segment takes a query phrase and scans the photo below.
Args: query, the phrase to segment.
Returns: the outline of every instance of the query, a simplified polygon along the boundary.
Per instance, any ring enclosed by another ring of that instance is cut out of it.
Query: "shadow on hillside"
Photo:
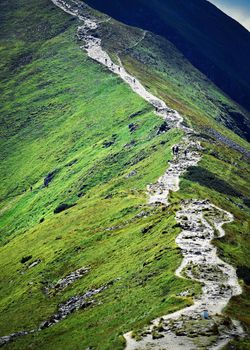
[[[230,184],[223,180],[219,178],[214,174],[207,170],[203,168],[198,166],[199,167],[191,167],[184,176],[185,179],[195,182],[198,182],[200,185],[205,186],[223,194],[234,196],[241,197],[241,193],[234,189]]]

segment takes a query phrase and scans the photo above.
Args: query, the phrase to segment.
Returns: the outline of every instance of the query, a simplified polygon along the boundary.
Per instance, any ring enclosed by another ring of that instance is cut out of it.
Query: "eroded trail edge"
[[[223,224],[233,221],[233,215],[215,206],[207,201],[191,200],[181,202],[181,209],[176,214],[176,219],[180,224],[182,230],[176,241],[182,251],[183,257],[182,265],[175,271],[178,277],[191,279],[202,283],[202,294],[194,300],[193,305],[174,313],[162,317],[152,321],[152,325],[141,331],[136,340],[132,337],[132,332],[124,335],[127,343],[126,350],[153,349],[189,350],[201,348],[206,349],[220,349],[234,337],[244,335],[243,329],[239,323],[223,316],[222,311],[232,296],[238,295],[242,292],[234,268],[217,257],[216,249],[212,244],[213,238],[224,236]],[[174,157],[164,175],[160,177],[156,183],[148,186],[147,191],[149,198],[149,204],[155,205],[160,203],[168,206],[168,196],[170,191],[179,191],[180,176],[191,166],[196,166],[201,158],[201,148],[198,137],[194,131],[183,124],[183,119],[178,112],[168,107],[164,102],[147,91],[138,79],[127,73],[121,63],[118,65],[113,62],[110,57],[102,48],[100,38],[95,37],[94,32],[102,22],[90,15],[87,6],[78,0],[50,0],[57,6],[65,12],[77,18],[80,22],[77,32],[78,39],[83,42],[82,49],[86,50],[89,57],[105,66],[129,85],[131,89],[154,107],[157,115],[163,118],[169,128],[177,128],[183,131],[184,137],[178,146],[179,150],[178,155]],[[35,332],[36,330],[13,333],[9,336],[0,338],[0,346],[19,337]],[[65,318],[64,313],[62,318],[57,318],[45,326],[38,328],[40,330],[56,323]],[[184,291],[181,296],[188,296],[190,291]],[[208,319],[203,320],[201,316],[202,312],[206,319],[208,314]],[[78,304],[73,310],[80,308],[78,300]],[[100,292],[105,286],[94,292]],[[108,17],[105,21],[110,21]]]

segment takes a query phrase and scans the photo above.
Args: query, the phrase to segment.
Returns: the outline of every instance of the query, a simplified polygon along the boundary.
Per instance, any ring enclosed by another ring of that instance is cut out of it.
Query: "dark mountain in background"
[[[109,0],[86,0],[85,2],[91,6],[129,25],[137,26],[163,36],[172,42],[184,55],[196,67],[232,98],[244,107],[250,110],[250,34],[244,27],[221,11],[209,2],[205,0],[154,0],[150,1],[146,0],[121,0],[117,1]]]

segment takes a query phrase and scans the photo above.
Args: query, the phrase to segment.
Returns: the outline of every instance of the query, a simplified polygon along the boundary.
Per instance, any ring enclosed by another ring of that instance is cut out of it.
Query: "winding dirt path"
[[[222,227],[224,223],[228,223],[233,220],[233,216],[229,213],[220,209],[206,201],[198,201],[192,200],[183,202],[181,210],[177,212],[176,217],[181,226],[182,231],[175,241],[182,250],[184,258],[182,263],[176,271],[176,275],[181,278],[185,277],[199,282],[203,285],[202,290],[202,294],[194,300],[194,305],[171,314],[164,316],[153,321],[151,326],[143,330],[141,334],[141,341],[136,341],[132,336],[132,332],[125,334],[125,338],[127,342],[126,350],[153,349],[166,349],[177,350],[182,349],[189,350],[196,349],[203,345],[207,349],[220,349],[228,343],[230,339],[244,335],[244,331],[239,323],[225,318],[221,313],[233,295],[237,295],[241,293],[241,288],[238,282],[234,268],[220,259],[217,255],[217,251],[211,241],[216,237],[223,237],[225,233]],[[208,314],[210,319],[203,321],[201,315],[205,309]],[[189,296],[190,291],[184,291],[181,296]]]

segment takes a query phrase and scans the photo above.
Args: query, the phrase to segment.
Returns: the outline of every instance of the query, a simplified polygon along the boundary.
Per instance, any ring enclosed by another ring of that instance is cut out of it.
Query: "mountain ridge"
[[[161,1],[155,0],[149,3],[143,0],[130,1],[119,1],[114,3],[110,0],[106,1],[96,0],[86,0],[85,2],[91,6],[108,14],[117,19],[127,24],[149,30],[170,40],[190,61],[193,64],[204,73],[223,90],[238,102],[249,110],[250,106],[250,70],[249,66],[250,46],[250,34],[246,29],[233,19],[221,11],[215,6],[205,0],[193,0],[188,2],[181,0],[176,1],[170,0]]]

